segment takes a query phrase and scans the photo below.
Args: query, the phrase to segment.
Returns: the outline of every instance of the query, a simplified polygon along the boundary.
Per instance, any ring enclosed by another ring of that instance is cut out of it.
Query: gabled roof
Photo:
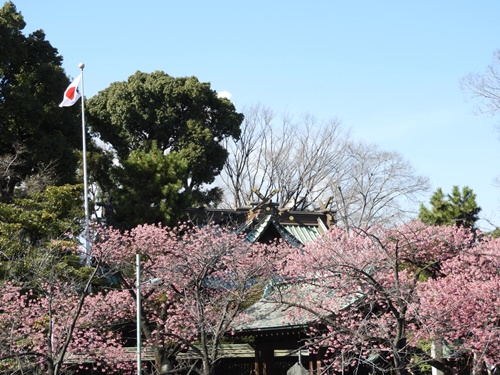
[[[278,209],[278,205],[271,202],[260,203],[249,207],[239,208],[235,210],[227,209],[218,209],[202,207],[189,209],[188,214],[191,221],[197,224],[202,224],[211,223],[230,226],[234,227],[237,231],[246,233],[248,240],[252,242],[269,242],[276,239],[281,238],[294,246],[300,247],[314,240],[319,236],[327,231],[330,226],[334,224],[333,212],[325,210],[319,211],[294,211]]]
[[[355,292],[348,296],[338,296],[337,292],[333,289],[325,288],[321,289],[313,283],[304,283],[299,280],[288,282],[271,282],[266,288],[262,296],[258,301],[241,312],[232,328],[239,333],[264,333],[268,331],[278,332],[283,330],[298,329],[302,329],[318,322],[323,318],[305,310],[300,307],[302,298],[312,299],[318,301],[324,300],[325,296],[336,299],[342,309],[346,308],[350,305],[359,301],[364,295]],[[332,313],[327,309],[323,312],[328,316]]]
[[[259,332],[285,330],[304,327],[310,324],[315,320],[313,316],[304,312],[298,313],[299,308],[280,303],[281,297],[288,292],[290,286],[283,284],[277,285],[269,284],[260,300],[247,308],[240,314],[232,328],[237,332],[241,333],[259,331]],[[297,286],[291,286],[296,290]],[[306,292],[311,292],[308,288]]]
[[[257,242],[264,237],[265,233],[270,231],[271,227],[286,241],[293,246],[299,247],[304,244],[296,237],[270,215],[266,215],[262,220],[249,231],[247,233],[247,240],[253,243]],[[247,228],[246,224],[242,229],[243,232]],[[268,238],[272,236],[267,236]]]
[[[283,225],[284,228],[303,245],[313,241],[321,235],[327,232],[328,228],[324,222],[320,219],[319,217],[317,221],[318,225],[317,226],[311,225]]]

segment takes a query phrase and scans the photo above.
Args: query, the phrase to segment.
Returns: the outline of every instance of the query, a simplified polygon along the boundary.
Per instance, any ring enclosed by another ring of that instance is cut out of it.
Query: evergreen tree
[[[47,280],[48,275],[55,277],[60,276],[64,279],[70,274],[75,275],[82,266],[77,252],[78,236],[81,230],[81,221],[83,214],[81,207],[81,185],[65,185],[60,187],[53,186],[47,187],[44,191],[33,194],[27,197],[15,198],[9,203],[0,203],[0,268],[0,279],[15,280],[24,284],[33,284],[34,275],[46,275],[40,279]]]
[[[0,259],[0,279],[17,281],[25,284],[33,282],[34,274],[42,275],[41,280],[48,280],[43,276],[66,277],[72,273],[78,273],[83,270],[78,251],[78,237],[82,229],[82,187],[76,184],[81,145],[81,129],[78,106],[62,109],[58,106],[70,81],[62,69],[62,58],[46,38],[42,30],[35,31],[29,35],[22,34],[26,25],[23,16],[9,0],[0,9]]]
[[[13,198],[14,190],[28,177],[43,172],[48,168],[53,171],[53,182],[57,184],[74,183],[79,159],[76,150],[81,148],[81,130],[78,118],[78,109],[61,110],[58,105],[69,82],[61,66],[62,58],[46,39],[43,30],[37,30],[26,37],[22,32],[25,26],[25,21],[13,3],[8,1],[0,9],[0,135],[0,201],[7,202]]]
[[[478,215],[481,210],[476,201],[476,194],[474,194],[472,189],[466,186],[460,191],[459,186],[454,186],[452,190],[451,194],[445,195],[439,187],[430,199],[430,209],[422,204],[420,208],[419,219],[426,224],[435,225],[455,225],[470,228],[474,227],[479,218]]]
[[[243,115],[236,112],[234,106],[228,99],[219,98],[209,83],[201,83],[194,77],[174,78],[160,71],[149,73],[137,72],[124,82],[116,82],[87,101],[87,122],[96,136],[111,146],[112,150],[103,150],[100,157],[91,157],[90,170],[96,183],[109,197],[110,201],[106,203],[112,210],[107,222],[123,229],[146,223],[174,224],[182,217],[187,206],[215,203],[221,198],[220,188],[206,188],[222,170],[228,154],[222,142],[229,137],[239,138]]]

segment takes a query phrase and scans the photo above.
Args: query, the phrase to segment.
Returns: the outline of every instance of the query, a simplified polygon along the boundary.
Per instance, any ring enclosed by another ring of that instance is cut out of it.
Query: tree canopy
[[[500,343],[498,339],[499,331],[499,301],[500,279],[498,272],[500,266],[498,252],[500,245],[499,239],[485,237],[480,241],[476,241],[469,251],[463,253],[456,257],[451,257],[441,263],[441,277],[433,279],[419,285],[419,296],[422,302],[420,314],[423,330],[428,338],[446,343],[453,349],[461,349],[465,352],[472,353],[473,365],[473,374],[481,374],[484,367],[493,370],[500,361]]]
[[[101,241],[96,241],[90,252],[93,262],[94,276],[108,280],[108,288],[102,293],[94,290],[89,294],[81,294],[79,284],[65,282],[47,283],[41,292],[27,294],[18,283],[3,283],[2,288],[0,318],[0,330],[0,366],[13,372],[41,368],[50,375],[59,375],[72,368],[67,358],[88,359],[89,367],[96,371],[124,374],[132,373],[130,353],[124,349],[127,330],[117,329],[135,321],[137,301],[136,276],[134,268],[136,253],[141,254],[141,276],[145,283],[140,289],[142,308],[140,323],[143,343],[155,353],[153,367],[156,374],[174,374],[191,368],[191,373],[211,375],[222,354],[219,349],[236,316],[244,306],[254,299],[272,273],[280,247],[249,243],[242,235],[214,226],[165,228],[160,226],[144,225],[123,233],[103,225],[96,236]],[[187,349],[194,351],[203,364],[197,366],[183,364],[177,354]],[[151,285],[147,280],[162,280],[159,284]]]
[[[83,214],[81,196],[82,186],[74,185],[78,170],[79,158],[78,151],[81,147],[81,128],[76,107],[62,110],[58,105],[69,82],[61,66],[62,58],[46,39],[44,32],[40,29],[26,36],[22,33],[26,25],[21,13],[17,11],[13,3],[8,1],[0,9],[0,220],[0,278],[14,280],[28,284],[35,279],[34,273],[44,274],[43,279],[50,274],[80,272],[79,256],[74,253]],[[40,265],[42,261],[47,266],[43,269]],[[67,233],[74,234],[73,238],[68,238]]]
[[[319,121],[311,115],[306,115],[297,120],[285,115],[277,121],[275,113],[267,107],[255,106],[245,110],[245,120],[242,126],[242,136],[236,141],[229,139],[227,145],[230,155],[220,179],[225,188],[225,204],[232,208],[248,204],[253,199],[253,189],[259,190],[265,197],[275,191],[281,209],[324,209],[322,202],[328,202],[336,212],[339,225],[346,227],[365,227],[383,223],[388,225],[408,218],[408,207],[430,188],[428,179],[417,174],[412,166],[399,153],[382,151],[375,145],[354,141],[338,120]]]
[[[434,225],[456,225],[470,228],[474,227],[479,218],[478,215],[481,210],[476,201],[476,194],[473,193],[473,190],[466,186],[460,191],[459,186],[454,186],[450,194],[445,195],[439,187],[430,199],[430,209],[422,204],[420,210],[419,217],[424,223]]]
[[[0,10],[0,86],[0,166],[0,177],[1,201],[8,201],[12,198],[15,188],[27,177],[51,169],[53,173],[53,183],[58,184],[71,183],[75,181],[78,162],[78,156],[75,151],[81,146],[81,132],[76,108],[62,111],[58,106],[65,88],[69,81],[61,67],[62,58],[46,39],[43,30],[37,30],[26,37],[22,32],[25,26],[24,19],[12,2],[6,2]]]
[[[218,97],[216,92],[210,88],[210,84],[200,82],[194,77],[174,78],[161,71],[150,73],[137,72],[126,81],[113,83],[87,102],[88,123],[95,135],[111,147],[111,152],[100,166],[101,171],[107,171],[94,178],[103,191],[109,193],[114,211],[114,224],[123,227],[131,227],[138,222],[147,223],[161,222],[174,224],[185,206],[211,203],[220,199],[221,193],[216,187],[208,191],[205,186],[212,183],[223,167],[228,155],[221,142],[229,137],[238,138],[243,115],[236,112],[232,103],[227,99]],[[144,195],[145,182],[150,190],[154,191],[147,200]],[[132,214],[137,222],[128,221]],[[110,162],[110,158],[115,160],[114,164]]]
[[[354,374],[356,367],[364,364],[380,373],[388,372],[401,375],[430,373],[430,365],[447,374],[465,373],[466,364],[460,360],[466,358],[477,368],[499,364],[498,339],[499,299],[498,250],[500,243],[498,239],[486,238],[477,242],[474,231],[464,227],[450,226],[429,226],[417,221],[392,229],[371,228],[367,231],[353,230],[349,233],[336,227],[320,239],[300,249],[291,248],[289,254],[280,258],[282,282],[277,293],[268,297],[268,301],[284,305],[293,323],[303,321],[305,317],[318,324],[311,324],[308,346],[323,354],[325,359],[324,373],[340,373],[343,368],[352,367]],[[445,359],[432,355],[429,344],[438,339],[444,339],[454,354]]]
[[[230,229],[224,229],[217,226],[189,227],[184,225],[172,228],[149,225],[143,225],[123,234],[116,230],[104,229],[101,237],[106,239],[94,247],[93,254],[111,254],[106,263],[120,280],[124,291],[130,295],[128,312],[136,297],[134,290],[135,276],[131,270],[136,252],[141,254],[142,280],[161,280],[160,285],[141,287],[141,298],[143,311],[142,322],[142,332],[145,344],[153,349],[155,356],[155,367],[158,373],[177,373],[180,369],[175,364],[180,350],[187,348],[195,353],[202,363],[198,368],[192,367],[192,373],[203,375],[212,375],[217,361],[221,358],[220,347],[236,316],[246,304],[256,296],[255,289],[260,290],[272,272],[275,261],[281,247],[252,243]]]
[[[21,281],[31,285],[35,272],[56,275],[59,271],[69,274],[72,267],[81,268],[80,259],[71,249],[76,246],[78,233],[81,229],[81,219],[83,215],[81,207],[81,186],[76,185],[65,185],[60,187],[50,186],[43,191],[24,198],[16,198],[8,204],[0,202],[0,275],[0,279],[5,279]],[[48,254],[54,255],[53,261],[42,268],[38,262]]]

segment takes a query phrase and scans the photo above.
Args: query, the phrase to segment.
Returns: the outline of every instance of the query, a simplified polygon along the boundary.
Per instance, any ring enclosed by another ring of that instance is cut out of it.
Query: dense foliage
[[[54,184],[74,183],[79,159],[75,151],[81,147],[81,128],[79,124],[77,108],[61,111],[58,104],[69,81],[61,68],[62,58],[46,39],[43,30],[37,30],[26,37],[22,32],[25,26],[25,21],[12,2],[6,2],[0,10],[0,134],[0,200],[7,203],[13,197],[14,191],[27,177],[51,171]]]
[[[307,314],[312,322],[309,345],[324,356],[329,371],[340,371],[344,363],[356,367],[361,365],[398,374],[416,373],[431,365],[450,375],[463,370],[460,359],[471,358],[477,369],[498,364],[498,324],[500,320],[498,260],[500,241],[491,239],[476,240],[473,232],[463,227],[439,226],[426,226],[420,223],[412,223],[392,230],[353,231],[349,234],[337,228],[319,240],[301,249],[291,249],[281,272],[287,292],[278,294],[276,302],[290,306],[289,313],[299,321]],[[442,360],[437,356],[432,356],[429,349],[434,341],[442,341],[441,347],[447,346],[447,358]]]
[[[37,279],[46,279],[47,275],[79,273],[81,267],[79,255],[74,252],[81,226],[81,186],[65,185],[60,187],[52,186],[40,192],[23,198],[14,198],[9,204],[0,202],[0,279],[14,280],[28,284],[38,284]]]
[[[228,154],[222,143],[228,137],[239,137],[243,115],[236,112],[232,103],[228,99],[218,97],[216,92],[211,89],[209,83],[201,83],[195,77],[175,78],[161,71],[150,73],[137,72],[123,82],[116,82],[90,99],[87,104],[88,114],[87,120],[94,133],[113,150],[107,154],[107,162],[94,163],[92,168],[95,181],[105,193],[109,194],[109,202],[113,209],[113,214],[107,221],[120,228],[131,228],[138,224],[149,223],[170,223],[175,225],[187,207],[217,202],[222,194],[218,188],[206,189],[206,184],[211,184],[222,169]]]
[[[111,296],[99,293],[89,296],[81,304],[81,297],[75,291],[75,285],[70,283],[44,284],[42,293],[24,289],[19,285],[9,283],[2,285],[0,319],[0,372],[12,374],[22,372],[56,374],[64,373],[70,370],[94,369],[103,372],[120,370],[124,372],[133,368],[133,356],[123,351],[123,343],[120,332],[116,331],[112,325],[128,314],[128,300],[116,293]]]
[[[500,240],[485,236],[479,243],[475,243],[469,250],[442,262],[440,277],[421,284],[419,288],[419,297],[422,302],[419,315],[422,326],[422,331],[429,339],[440,341],[442,346],[446,346],[459,357],[461,352],[470,353],[473,360],[475,374],[480,374],[484,367],[493,370],[500,362],[500,342],[498,338],[500,333],[500,300],[499,296],[500,286],[500,279],[499,275],[500,263],[499,253],[500,247]]]
[[[430,210],[425,205],[421,205],[419,216],[420,220],[427,224],[434,225],[454,225],[463,226],[469,228],[473,228],[479,219],[478,215],[481,210],[476,201],[476,194],[467,186],[463,187],[461,191],[458,186],[454,186],[452,190],[451,194],[445,195],[439,187],[430,199]]]
[[[50,279],[37,290],[23,288],[21,283],[3,283],[2,305],[7,307],[0,311],[0,366],[25,370],[39,366],[54,375],[71,368],[71,358],[77,358],[83,363],[95,358],[94,368],[110,372],[127,370],[127,353],[121,348],[127,339],[126,330],[117,330],[117,326],[126,327],[136,322],[136,276],[134,267],[136,252],[141,254],[143,284],[140,289],[142,305],[141,324],[143,345],[153,348],[156,370],[160,373],[178,370],[184,365],[177,358],[179,352],[189,349],[197,354],[203,363],[195,371],[200,374],[210,375],[220,357],[219,347],[236,315],[256,294],[271,273],[279,247],[252,245],[239,235],[216,227],[193,228],[181,226],[173,229],[144,225],[123,234],[116,230],[102,228],[96,234],[101,240],[93,246],[91,253],[95,277],[100,276],[107,287],[89,294],[77,283],[69,283]],[[160,284],[151,284],[149,280],[160,280]]]
[[[154,349],[156,370],[162,372],[178,370],[182,365],[176,357],[181,350],[189,349],[201,359],[202,365],[192,371],[204,375],[211,375],[221,355],[219,348],[236,315],[249,300],[255,297],[255,290],[267,280],[273,268],[275,257],[281,247],[250,244],[243,236],[218,227],[207,226],[202,228],[181,226],[172,229],[147,225],[136,228],[124,234],[114,230],[106,230],[102,234],[107,239],[97,246],[100,252],[111,254],[107,265],[115,271],[121,286],[130,292],[130,306],[137,297],[133,291],[135,276],[131,268],[134,262],[135,253],[140,253],[142,262],[142,278],[146,284],[141,288],[142,308],[142,331],[146,345]],[[160,284],[152,285],[147,280],[161,280]]]
[[[125,336],[127,330],[115,330],[115,324],[124,327],[134,322],[136,298],[134,260],[136,252],[141,255],[143,285],[140,290],[142,303],[141,325],[143,345],[153,349],[155,369],[160,372],[177,371],[187,364],[180,360],[179,353],[188,349],[202,360],[194,372],[210,375],[220,357],[219,346],[240,311],[257,298],[267,280],[274,280],[275,292],[265,297],[273,306],[284,306],[291,322],[310,320],[309,341],[302,344],[323,358],[325,371],[341,371],[342,366],[366,366],[399,374],[422,373],[432,365],[447,374],[468,370],[467,363],[471,361],[476,372],[498,364],[498,324],[500,320],[498,260],[499,239],[479,236],[465,227],[449,226],[429,226],[416,222],[392,229],[346,230],[335,228],[316,241],[300,249],[274,245],[269,246],[253,245],[240,236],[217,227],[167,227],[144,225],[127,232],[103,228],[96,235],[100,240],[92,246],[93,271],[103,277],[101,284],[106,286],[89,294],[76,285],[51,278],[37,290],[22,288],[20,283],[4,283],[1,289],[9,291],[3,304],[10,307],[0,312],[0,326],[11,329],[0,354],[4,366],[13,366],[11,358],[24,358],[16,365],[50,367],[50,361],[57,361],[48,342],[36,344],[35,337],[48,337],[50,316],[64,316],[66,309],[57,304],[58,293],[64,291],[64,301],[80,301],[80,314],[74,314],[74,331],[65,331],[67,358],[90,355],[81,345],[90,347],[82,328],[93,334],[92,339],[108,358],[97,362],[108,372],[121,371],[125,355],[120,346],[132,338]],[[431,354],[430,347],[435,344],[442,348],[441,356]],[[36,324],[24,316],[26,304]],[[110,314],[114,317],[107,326],[102,323]],[[35,348],[38,344],[37,354],[30,357]],[[58,362],[63,370],[65,362]]]

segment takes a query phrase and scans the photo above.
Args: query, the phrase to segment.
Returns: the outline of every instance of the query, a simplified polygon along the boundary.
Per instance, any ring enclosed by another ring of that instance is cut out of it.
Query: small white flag
[[[74,105],[78,100],[81,96],[81,94],[78,89],[82,74],[80,73],[68,87],[65,92],[64,95],[63,101],[58,105],[61,107],[68,107]]]

